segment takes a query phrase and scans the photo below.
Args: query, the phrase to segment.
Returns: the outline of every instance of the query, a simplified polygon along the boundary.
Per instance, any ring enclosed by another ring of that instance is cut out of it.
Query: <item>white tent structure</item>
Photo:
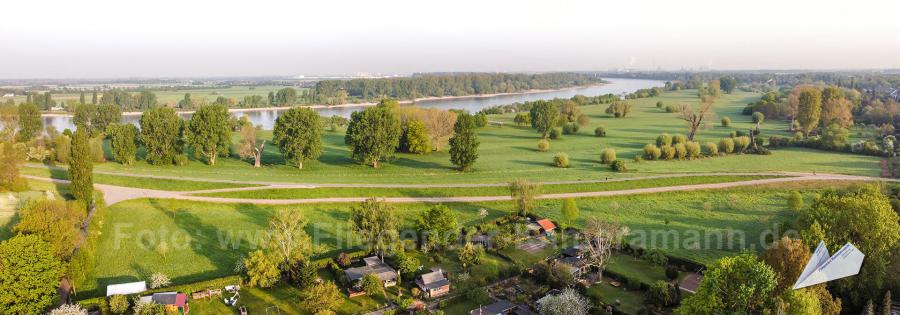
[[[821,241],[793,287],[793,289],[798,289],[854,275],[858,274],[865,255],[850,243],[846,244],[833,255],[829,257],[829,253],[824,242]]]
[[[141,282],[137,282],[118,284],[111,285],[107,286],[107,296],[118,295],[126,295],[139,293],[143,292],[147,290],[146,282],[142,281]]]

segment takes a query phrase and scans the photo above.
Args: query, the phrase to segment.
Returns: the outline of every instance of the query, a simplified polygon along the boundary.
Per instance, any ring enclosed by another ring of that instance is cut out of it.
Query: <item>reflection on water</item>
[[[576,95],[594,96],[612,93],[617,95],[631,92],[641,89],[664,85],[662,81],[633,79],[606,79],[611,83],[604,85],[576,88],[554,91],[536,93],[473,98],[466,98],[431,100],[426,100],[415,103],[418,107],[450,109],[461,109],[473,112],[492,106],[544,99],[561,98],[569,98]],[[273,129],[275,119],[286,109],[241,111],[231,113],[237,117],[247,116],[254,125],[261,125],[265,129]],[[328,117],[334,115],[349,117],[351,113],[365,107],[352,107],[322,108],[316,110],[320,115]],[[60,131],[67,128],[74,129],[71,116],[55,117],[44,117],[45,125],[53,125]],[[140,116],[123,116],[123,121],[137,125],[139,120]],[[190,118],[190,114],[179,114],[186,119]]]

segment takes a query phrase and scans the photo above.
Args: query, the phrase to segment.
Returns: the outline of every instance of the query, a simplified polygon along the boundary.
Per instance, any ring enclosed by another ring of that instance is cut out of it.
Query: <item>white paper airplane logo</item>
[[[850,243],[846,244],[832,256],[830,258],[828,251],[824,242],[821,240],[810,260],[805,267],[796,283],[794,284],[793,289],[798,289],[834,280],[858,274],[865,255]]]

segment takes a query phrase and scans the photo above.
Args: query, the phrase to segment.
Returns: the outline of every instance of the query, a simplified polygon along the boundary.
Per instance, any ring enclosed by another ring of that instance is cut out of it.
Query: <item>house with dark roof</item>
[[[508,301],[501,300],[497,302],[486,306],[484,306],[474,309],[469,312],[470,315],[502,315],[513,314],[516,309],[516,305]]]
[[[376,256],[363,258],[365,266],[350,268],[344,270],[349,281],[353,283],[354,287],[358,287],[361,279],[368,274],[373,274],[378,277],[384,287],[390,287],[396,285],[398,276],[396,271]]]
[[[152,302],[162,306],[166,309],[167,313],[188,314],[189,312],[189,308],[186,294],[175,292],[165,292],[161,293],[155,293],[150,296],[141,297],[141,302]]]
[[[430,298],[434,298],[448,294],[450,290],[450,281],[446,278],[444,273],[441,269],[437,269],[432,271],[432,272],[420,275],[415,281],[420,290]]]

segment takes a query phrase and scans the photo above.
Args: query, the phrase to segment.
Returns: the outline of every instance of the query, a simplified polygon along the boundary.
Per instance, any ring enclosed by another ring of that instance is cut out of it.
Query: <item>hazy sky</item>
[[[399,74],[440,71],[516,71],[605,70],[613,68],[671,69],[708,67],[714,69],[809,69],[900,68],[900,0],[810,1],[777,0],[731,1],[602,1],[529,1],[329,0],[316,1],[140,0],[3,0],[0,18],[0,78],[125,77],[379,73]]]

